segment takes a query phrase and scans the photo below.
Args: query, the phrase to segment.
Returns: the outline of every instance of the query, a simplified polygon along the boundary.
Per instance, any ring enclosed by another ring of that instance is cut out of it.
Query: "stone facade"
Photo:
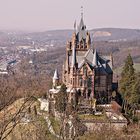
[[[108,56],[102,56],[98,54],[97,50],[91,47],[91,39],[90,34],[86,29],[86,27],[83,20],[83,16],[82,15],[80,23],[77,30],[74,31],[71,41],[68,41],[66,48],[66,60],[63,66],[62,80],[63,82],[67,87],[67,92],[72,92],[76,90],[76,94],[85,98],[88,99],[93,97],[97,99],[97,103],[105,103],[110,102],[111,98],[112,88],[112,83],[113,73],[112,68],[113,62],[112,55]]]

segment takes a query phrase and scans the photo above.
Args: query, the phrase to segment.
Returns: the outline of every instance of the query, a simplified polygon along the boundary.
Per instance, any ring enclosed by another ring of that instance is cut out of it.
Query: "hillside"
[[[114,42],[125,41],[136,40],[140,39],[140,30],[136,29],[129,29],[113,28],[102,28],[100,29],[95,29],[91,30],[91,32],[95,40],[102,41],[110,41]]]
[[[95,41],[117,41],[115,42],[119,41],[123,41],[136,40],[140,39],[140,30],[138,29],[129,29],[113,28],[100,28],[98,29],[94,29],[90,30],[90,32]],[[27,34],[28,35],[31,37],[35,38],[36,39],[44,38],[43,40],[48,38],[53,39],[60,39],[64,41],[68,40],[71,37],[73,30],[51,30],[49,31],[43,32],[39,32]]]
[[[73,30],[67,29],[65,30],[53,30],[41,32],[37,32],[27,33],[19,31],[20,32],[14,31],[0,31],[0,40],[5,39],[16,39],[16,38],[22,41],[24,39],[30,40],[31,39],[35,41],[42,41],[55,40],[63,42],[66,42],[69,38],[70,40]],[[92,40],[97,41],[106,41],[115,42],[128,41],[139,40],[140,38],[140,30],[138,29],[133,29],[109,28],[97,28],[99,29],[94,29],[90,30]]]
[[[62,66],[65,59],[65,54],[66,42],[70,39],[72,34],[72,30],[58,30],[56,31],[51,31],[34,33],[12,32],[4,31],[0,33],[0,42],[1,50],[5,47],[13,49],[12,47],[17,47],[21,46],[44,47],[48,51],[38,52],[40,53],[22,54],[23,58],[19,64],[19,69],[18,69],[21,73],[14,74],[10,77],[2,77],[1,84],[1,92],[6,94],[2,94],[1,101],[6,101],[1,105],[6,104],[6,107],[0,111],[0,124],[1,130],[5,130],[7,127],[6,134],[5,132],[1,135],[3,137],[10,132],[7,139],[10,140],[25,140],[29,139],[36,140],[53,139],[51,140],[61,138],[57,136],[63,132],[63,117],[62,121],[57,119],[41,110],[40,107],[41,102],[37,99],[42,96],[46,98],[48,91],[52,85],[51,78],[55,69],[57,68],[61,78]],[[137,71],[140,71],[140,35],[138,30],[126,29],[115,29],[110,28],[106,29],[99,29],[91,30],[92,42],[92,46],[98,50],[99,54],[106,55],[110,55],[110,53],[113,53],[114,61],[114,71],[117,81],[118,79],[118,75],[121,73],[125,58],[130,52],[132,56],[134,61],[134,66]],[[109,131],[106,129],[100,133],[87,133],[83,136],[79,136],[78,140],[79,139],[93,139],[95,138],[100,139],[102,134],[102,139],[111,138],[115,135],[118,139],[122,139],[121,135],[127,139],[131,138],[130,137],[132,132],[131,128],[126,129],[125,127],[123,131],[115,131],[109,127]],[[105,115],[98,116],[98,118],[95,116],[78,115],[79,118],[75,120],[76,127],[79,131],[81,127],[79,119],[84,121],[88,119],[102,121],[107,119]],[[138,129],[132,133],[136,135],[139,136],[139,129]],[[12,102],[9,100],[10,98],[16,100]],[[20,98],[24,95],[27,98]],[[31,96],[31,93],[36,96]],[[10,97],[13,95],[14,99]],[[12,129],[8,130],[10,129],[12,125]],[[28,96],[30,97],[28,100]]]

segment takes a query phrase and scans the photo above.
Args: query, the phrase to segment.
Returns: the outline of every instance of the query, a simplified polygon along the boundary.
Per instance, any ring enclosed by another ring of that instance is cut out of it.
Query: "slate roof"
[[[76,61],[78,64],[78,69],[80,69],[86,62],[93,70],[93,68],[97,70],[98,72],[105,73],[112,73],[112,70],[109,63],[110,63],[110,60],[98,55],[98,53],[95,49],[93,52],[93,49],[89,49],[85,54],[86,55],[81,56],[80,54],[80,56],[75,53],[76,57],[75,56]],[[72,56],[70,56],[70,63],[72,63]]]

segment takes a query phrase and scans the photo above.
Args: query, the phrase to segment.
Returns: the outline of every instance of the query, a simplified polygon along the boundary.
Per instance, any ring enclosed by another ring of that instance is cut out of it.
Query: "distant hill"
[[[115,42],[135,40],[140,40],[140,30],[138,29],[129,29],[111,28],[100,28],[98,29],[94,29],[90,30],[92,40],[99,41],[110,41]],[[67,30],[53,30],[42,32],[35,32],[29,33],[13,31],[0,31],[0,39],[4,37],[5,39],[6,37],[8,38],[12,37],[17,38],[21,37],[21,39],[28,37],[34,40],[40,41],[57,40],[62,41],[60,42],[65,42],[70,39],[73,32],[73,30],[69,30],[69,29]]]
[[[125,58],[130,52],[132,56],[135,63],[140,63],[140,30],[138,29],[130,29],[110,28],[98,28],[100,29],[96,29],[90,30],[92,42],[92,46],[98,50],[98,51],[104,55],[108,55],[113,52],[114,60],[114,66],[117,67],[123,65]],[[66,42],[71,39],[73,31],[74,30],[49,30],[51,31],[39,32],[34,32],[30,33],[20,32],[14,31],[16,32],[6,31],[0,31],[0,46],[10,46],[9,44],[17,46],[24,45],[33,45],[33,41],[36,46],[46,47],[53,47],[53,51],[55,52],[54,49],[57,49],[61,47],[60,52],[62,49],[62,56],[66,55],[65,54],[65,50]],[[58,59],[63,59],[61,58],[60,58]]]
[[[112,41],[111,40],[115,42],[116,41],[124,41],[135,40],[140,39],[140,30],[136,29],[128,29],[112,28],[103,28],[99,29],[95,29],[91,30],[92,36],[93,36],[95,40],[106,41],[110,41],[108,40]]]
[[[49,31],[42,32],[38,32],[30,33],[26,34],[26,36],[30,36],[31,38],[39,40],[44,40],[42,41],[46,40],[50,40],[48,39],[55,40],[60,40],[64,41],[68,40],[71,36],[73,31],[71,30],[51,30]]]
[[[90,38],[94,38],[95,41],[122,41],[135,40],[140,39],[140,30],[136,29],[128,29],[112,28],[98,28],[100,29],[96,29],[90,30],[90,32],[92,37]],[[45,38],[58,39],[62,39],[64,41],[65,39],[65,41],[71,38],[71,37],[73,30],[51,30],[53,31],[49,31],[37,33],[38,32],[29,34],[27,35],[31,35],[34,38],[39,38],[37,37]]]

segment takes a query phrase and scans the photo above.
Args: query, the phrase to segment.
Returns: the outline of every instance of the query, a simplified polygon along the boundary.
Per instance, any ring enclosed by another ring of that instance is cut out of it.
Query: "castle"
[[[77,95],[78,93],[78,96],[81,96],[87,99],[92,98],[96,98],[98,104],[99,103],[108,103],[111,101],[112,85],[113,73],[112,69],[113,61],[112,55],[108,56],[102,56],[98,54],[97,50],[91,47],[91,39],[90,34],[86,29],[83,18],[82,14],[80,23],[77,30],[75,29],[74,33],[73,33],[71,41],[68,41],[66,48],[66,60],[63,66],[62,79],[63,83],[65,84],[67,88],[67,92],[71,93],[76,92]]]
[[[68,88],[61,86],[57,69],[55,71],[53,78],[53,88],[49,90],[49,104],[48,108],[49,112],[53,114],[57,118],[61,118],[61,112],[62,108],[59,110],[56,109],[58,104],[55,103],[58,102],[57,97],[61,97],[62,98],[60,93],[64,93],[63,103],[60,101],[65,106],[63,109],[65,115],[68,114],[69,118],[74,116],[72,112],[77,110],[77,114],[81,121],[86,127],[88,131],[92,131],[101,128],[105,126],[110,128],[111,127],[118,129],[122,128],[127,126],[127,121],[120,112],[121,108],[114,100],[114,93],[112,96],[112,91],[114,91],[113,74],[113,59],[112,55],[108,56],[103,56],[97,52],[97,50],[91,45],[93,44],[91,40],[90,33],[86,29],[86,27],[84,23],[83,16],[81,16],[81,20],[77,30],[75,29],[71,40],[67,42],[66,51],[66,58],[63,66],[62,77],[62,81],[66,86]],[[64,96],[64,94],[67,95],[68,96]],[[70,114],[67,112],[70,111]],[[64,91],[66,88],[66,92]]]

